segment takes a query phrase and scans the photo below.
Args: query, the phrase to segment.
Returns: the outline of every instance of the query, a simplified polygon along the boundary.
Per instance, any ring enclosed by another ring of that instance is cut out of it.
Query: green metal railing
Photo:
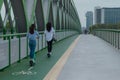
[[[8,41],[8,54],[9,58],[8,56],[9,60],[8,58],[9,62],[8,60],[8,65],[1,69],[0,70],[2,70],[7,67],[11,65],[12,64],[11,59],[11,55],[12,53],[11,52],[12,48],[11,50],[12,43],[11,45],[12,42],[10,41],[14,40],[14,37],[17,41],[18,39],[18,49],[19,47],[18,51],[19,49],[18,53],[15,54],[19,54],[18,57],[19,55],[17,63],[18,62],[22,61],[20,60],[24,58],[21,58],[21,48],[24,46],[21,46],[22,40],[21,40],[24,36],[26,39],[26,46],[25,44],[26,48],[26,57],[28,57],[29,53],[28,43],[28,39],[26,37],[26,33],[20,33],[18,34],[14,34],[0,35],[0,39],[7,38],[7,40],[2,40],[4,41]],[[57,37],[56,37],[58,41],[65,38],[73,35],[78,34],[78,32],[74,31],[57,31],[56,34]],[[37,50],[35,51],[40,51],[40,50],[46,47],[45,37],[43,33],[44,32],[40,32],[40,37],[37,42],[37,48],[36,46]],[[61,34],[61,39],[60,37]],[[40,43],[41,40],[41,45]],[[40,48],[41,46],[41,49]]]
[[[120,36],[120,30],[114,29],[95,29],[97,30],[93,30],[92,33],[93,34],[96,36],[97,36],[101,38],[106,41],[112,45],[116,48],[120,49],[120,38],[119,40]]]
[[[14,37],[18,39],[19,49],[18,54],[19,52],[19,57],[18,62],[22,61],[21,60],[21,41],[22,43],[21,38],[27,35],[25,34],[27,33],[21,33],[17,34],[10,34],[4,35],[0,35],[0,38],[7,38],[8,40],[8,46],[9,50],[8,48],[9,58],[9,67],[11,64],[11,48],[12,44],[11,46],[11,41],[13,38],[11,37]],[[28,39],[26,39],[26,44],[27,44],[26,48],[27,46],[26,50],[27,48],[26,53],[26,57],[29,55],[28,50]],[[42,41],[42,47],[43,49],[43,32],[40,32],[40,33],[42,36],[41,35]],[[39,51],[39,46],[40,46],[38,43],[37,48]],[[38,42],[39,44],[39,40],[38,38]]]

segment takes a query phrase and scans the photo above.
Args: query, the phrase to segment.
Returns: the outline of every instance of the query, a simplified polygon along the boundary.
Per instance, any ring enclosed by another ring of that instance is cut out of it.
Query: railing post
[[[111,33],[109,31],[109,44],[110,42],[110,35]]]
[[[112,44],[114,47],[114,32],[112,32]]]
[[[106,30],[106,40],[108,43],[108,32]]]
[[[114,45],[114,31],[113,33],[113,47]]]
[[[112,32],[110,32],[110,45],[112,42]]]
[[[109,32],[107,30],[107,41],[109,44]]]
[[[111,32],[111,44],[112,46],[113,38],[113,32]]]
[[[120,39],[119,35],[119,31],[118,34],[118,50],[119,48],[119,37]]]
[[[9,67],[11,64],[11,41],[10,36],[8,36],[8,40],[9,44],[8,43],[9,49]]]
[[[114,31],[114,41],[115,45],[114,43],[116,49],[116,33]]]
[[[117,32],[115,32],[115,48],[117,48]]]
[[[28,37],[26,40],[26,55],[28,58],[29,53],[28,52]]]
[[[21,58],[21,39],[20,35],[18,35],[19,43],[19,58],[18,62],[20,62]]]
[[[42,50],[43,48],[43,34],[41,35],[42,37]]]

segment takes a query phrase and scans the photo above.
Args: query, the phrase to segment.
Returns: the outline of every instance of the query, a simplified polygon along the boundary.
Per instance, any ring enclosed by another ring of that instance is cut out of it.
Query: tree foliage
[[[96,29],[120,29],[120,23],[116,24],[98,24],[92,25],[89,29],[90,31]]]

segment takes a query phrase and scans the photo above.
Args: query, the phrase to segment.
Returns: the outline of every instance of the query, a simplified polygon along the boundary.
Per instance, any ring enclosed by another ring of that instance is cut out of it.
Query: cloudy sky
[[[76,6],[80,19],[82,27],[84,26],[85,28],[86,24],[86,20],[85,13],[88,11],[93,11],[94,13],[94,8],[95,6],[106,7],[120,7],[120,0],[73,0]]]

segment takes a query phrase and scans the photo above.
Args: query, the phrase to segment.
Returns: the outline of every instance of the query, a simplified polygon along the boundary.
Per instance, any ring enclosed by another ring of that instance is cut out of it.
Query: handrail
[[[0,39],[2,37],[15,36],[26,35],[28,33],[18,33],[14,34],[8,34],[0,35]],[[56,32],[59,32],[70,31],[70,30],[56,30]],[[39,34],[44,34],[44,31],[40,31]],[[71,31],[72,31],[73,30],[71,30]]]
[[[28,33],[18,33],[14,34],[10,34],[0,35],[0,37],[3,37],[14,36],[26,35]],[[43,34],[43,32],[39,32],[39,34]]]
[[[116,32],[120,32],[120,29],[96,29],[92,31],[105,31]]]
[[[92,31],[92,34],[99,37],[100,38],[101,38],[109,43],[115,47],[115,48],[120,49],[120,30],[118,29],[96,29]]]

